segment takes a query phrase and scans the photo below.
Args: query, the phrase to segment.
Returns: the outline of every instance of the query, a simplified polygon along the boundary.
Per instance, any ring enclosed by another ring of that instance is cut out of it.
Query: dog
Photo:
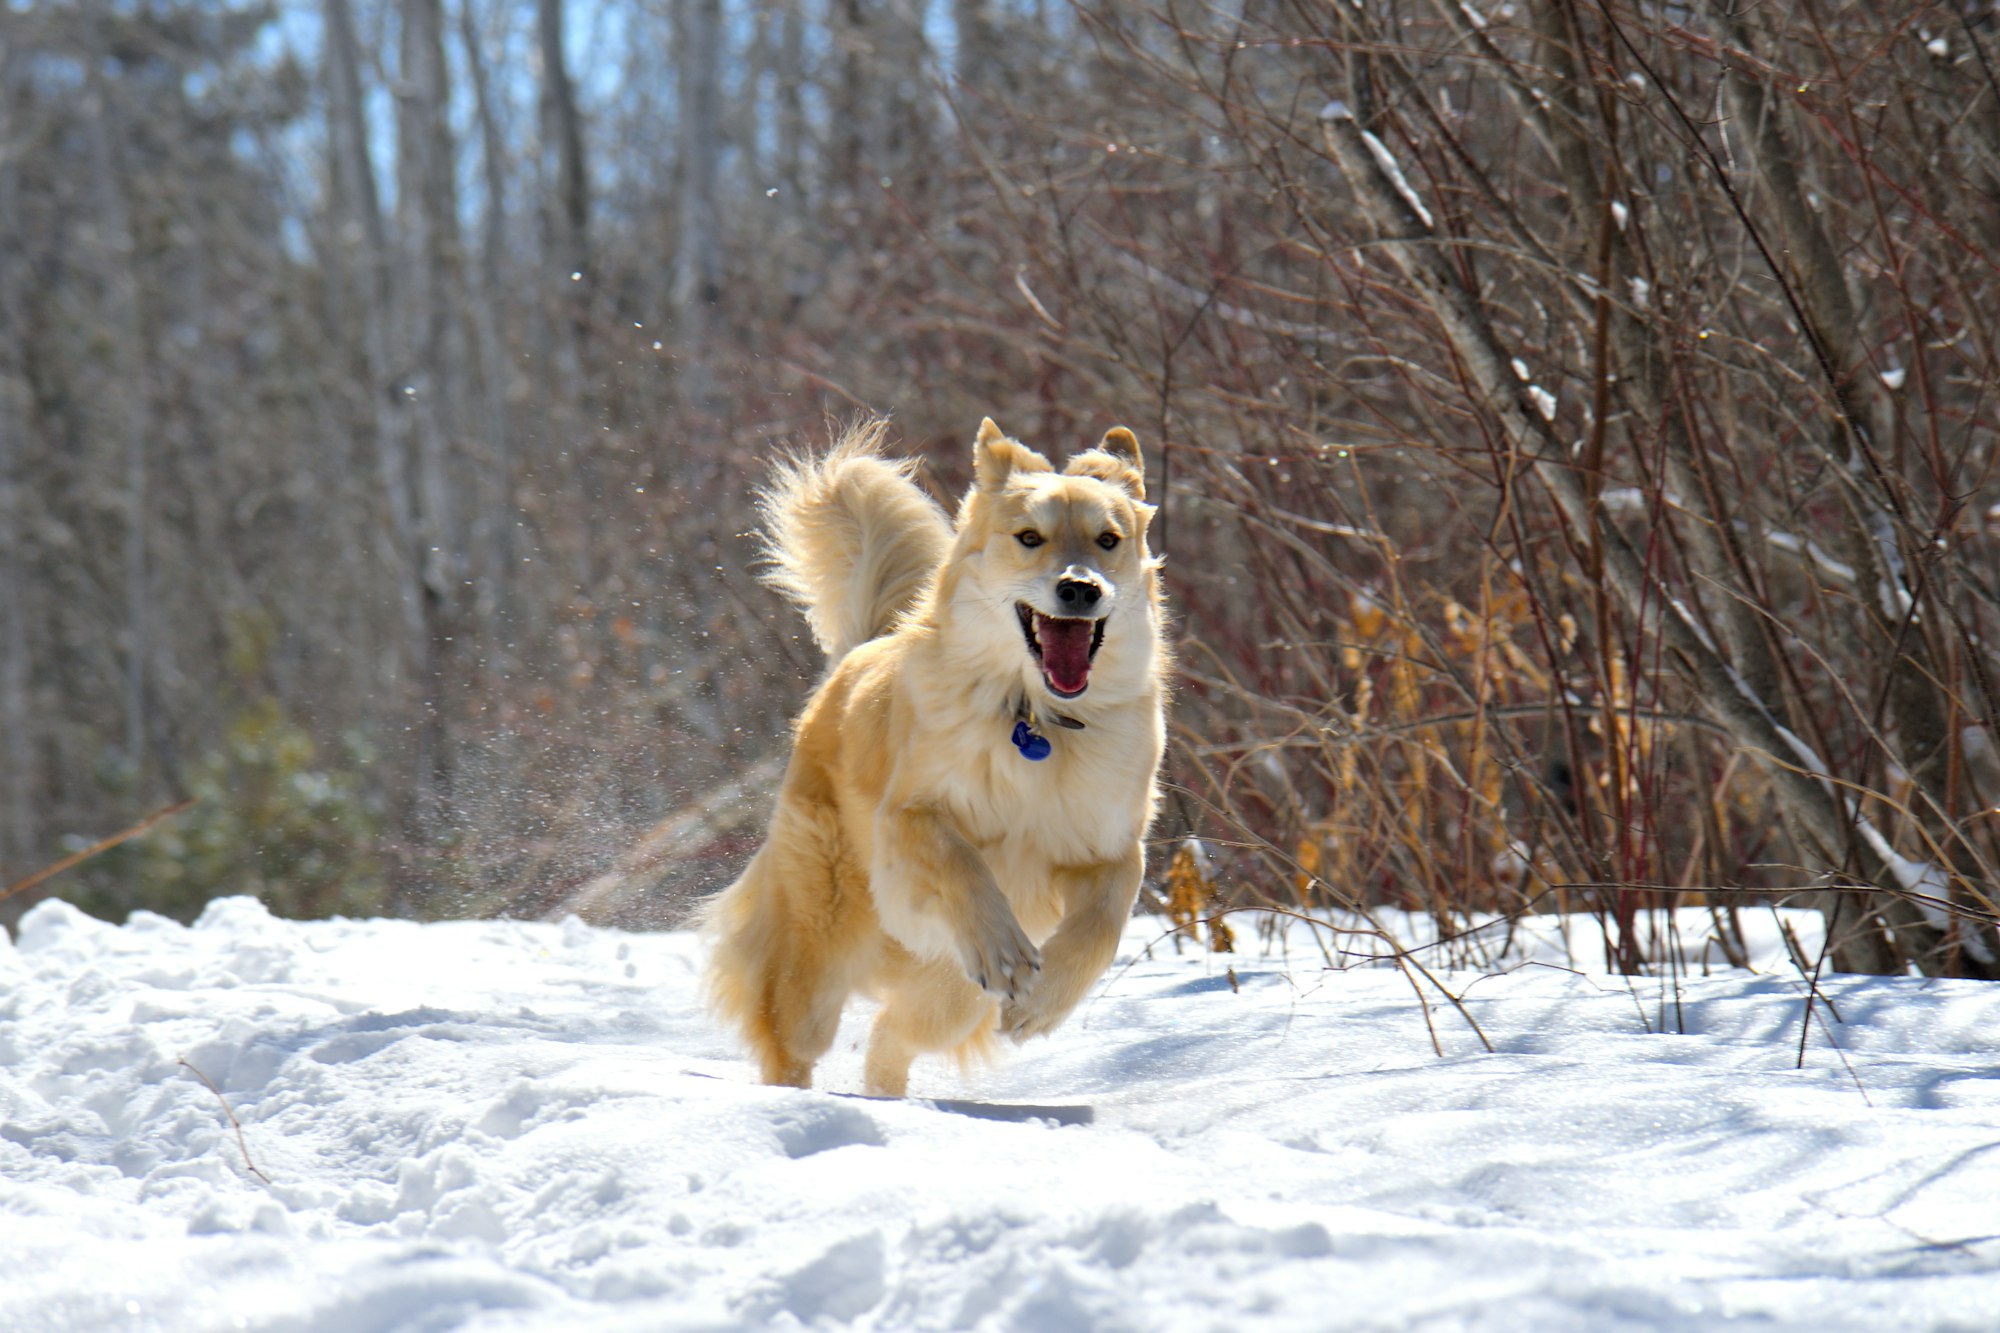
[[[963,1065],[994,1050],[997,1035],[1021,1041],[1053,1031],[1074,1009],[1112,960],[1144,873],[1144,839],[1156,809],[1169,669],[1158,559],[1149,554],[1143,459],[1132,431],[1116,427],[1061,469],[984,419],[973,446],[974,479],[953,520],[913,480],[914,464],[884,457],[882,420],[850,426],[824,455],[781,463],[760,501],[771,568],[765,581],[798,605],[830,666],[795,725],[793,749],[765,840],[738,880],[706,905],[702,921],[712,940],[705,980],[710,1007],[746,1038],[766,1083],[807,1088],[853,993],[881,1001],[865,1053],[865,1091],[900,1098],[917,1054],[953,1053]]]

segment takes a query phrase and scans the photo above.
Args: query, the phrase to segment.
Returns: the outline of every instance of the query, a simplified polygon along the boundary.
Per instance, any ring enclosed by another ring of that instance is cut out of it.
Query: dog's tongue
[[[1048,683],[1059,693],[1070,695],[1081,693],[1087,686],[1091,661],[1090,652],[1096,622],[1088,619],[1050,618],[1036,613],[1036,637],[1041,649],[1041,666]]]

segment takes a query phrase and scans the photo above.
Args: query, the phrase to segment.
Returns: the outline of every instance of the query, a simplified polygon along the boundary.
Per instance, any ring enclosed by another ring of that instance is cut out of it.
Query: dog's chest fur
[[[952,740],[932,751],[939,759],[925,784],[948,811],[967,839],[980,848],[1003,886],[1017,878],[1010,869],[1041,880],[1051,865],[1082,866],[1117,857],[1142,835],[1151,813],[1153,774],[1159,751],[1158,708],[1138,703],[1101,713],[1083,730],[1047,728],[1052,753],[1042,761],[1029,761],[1011,741],[1012,721],[1003,715],[951,730]]]

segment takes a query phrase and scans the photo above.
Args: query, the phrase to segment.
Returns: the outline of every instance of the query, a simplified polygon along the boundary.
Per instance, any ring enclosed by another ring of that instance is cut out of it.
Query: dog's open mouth
[[[1106,620],[1099,618],[1060,618],[1045,616],[1024,602],[1017,604],[1017,611],[1029,651],[1039,664],[1050,691],[1062,698],[1076,698],[1088,688],[1091,663],[1104,638]]]

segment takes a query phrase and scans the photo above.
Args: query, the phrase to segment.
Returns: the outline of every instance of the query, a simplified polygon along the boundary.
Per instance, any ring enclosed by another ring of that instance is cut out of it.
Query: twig
[[[193,1073],[216,1097],[235,1132],[246,1169],[266,1185],[273,1185],[271,1178],[255,1165],[249,1154],[243,1129],[237,1117],[219,1088],[205,1073],[183,1057],[177,1060],[177,1064]]]
[[[785,359],[780,364],[786,369],[815,385],[840,396],[863,411],[871,411],[870,405],[835,381],[815,372],[793,360]]]
[[[199,799],[191,797],[159,810],[126,829],[69,855],[0,891],[0,902],[31,890],[64,871],[111,848],[148,831],[159,823],[192,807]]]
[[[1823,1017],[1815,1012],[1815,1001],[1823,1006],[1837,1022],[1845,1023],[1831,996],[1826,995],[1820,985],[1822,973],[1833,946],[1833,939],[1830,931],[1823,936],[1820,949],[1809,970],[1805,967],[1803,952],[1795,933],[1787,922],[1779,920],[1779,929],[1793,962],[1806,984],[1807,995],[1801,1022],[1801,1029],[1795,1068],[1803,1069],[1811,1025],[1817,1020],[1825,1036],[1865,1103],[1874,1106],[1856,1070]]]

